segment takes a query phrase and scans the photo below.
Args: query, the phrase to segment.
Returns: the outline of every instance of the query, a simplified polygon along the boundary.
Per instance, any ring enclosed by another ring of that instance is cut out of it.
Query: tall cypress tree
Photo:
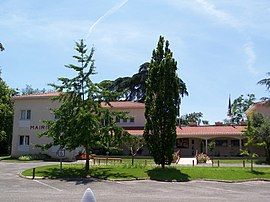
[[[144,132],[144,137],[151,155],[153,156],[155,163],[161,165],[163,169],[166,165],[170,165],[173,159],[172,155],[173,155],[176,138],[176,120],[178,112],[178,107],[180,103],[180,95],[183,89],[181,89],[180,80],[176,72],[177,68],[177,64],[169,47],[169,42],[164,40],[164,37],[160,36],[157,48],[153,52],[151,61],[149,65],[148,76],[146,83],[145,117],[146,121]]]

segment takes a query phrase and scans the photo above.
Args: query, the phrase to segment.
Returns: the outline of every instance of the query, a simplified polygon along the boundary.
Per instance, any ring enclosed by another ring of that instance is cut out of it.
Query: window
[[[125,124],[127,122],[127,118],[124,118],[123,121]]]
[[[30,143],[29,139],[29,135],[25,136],[20,136],[19,143],[19,145],[29,145],[29,141]]]
[[[23,120],[30,120],[31,118],[31,110],[21,110],[21,115],[20,119]]]
[[[221,146],[225,147],[228,146],[228,141],[226,140],[216,140],[215,143],[216,141],[216,146]]]
[[[130,123],[134,123],[135,120],[134,117],[131,117],[130,119]]]
[[[177,138],[176,140],[176,144],[177,148],[189,148],[189,139],[187,138]]]
[[[239,140],[231,140],[231,146],[234,147],[239,147],[240,145]]]
[[[116,117],[116,123],[120,123],[120,118],[118,117]]]

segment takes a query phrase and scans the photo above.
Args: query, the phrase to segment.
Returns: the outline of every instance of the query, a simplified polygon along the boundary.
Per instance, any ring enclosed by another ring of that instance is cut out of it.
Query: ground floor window
[[[189,139],[187,138],[179,138],[177,139],[176,140],[176,144],[177,148],[189,148]]]
[[[231,140],[231,146],[234,147],[239,147],[240,145],[240,144],[239,140],[235,139],[236,140]]]
[[[228,146],[228,140],[217,140],[215,141],[216,145],[217,146],[221,146],[225,147]]]
[[[20,138],[19,145],[29,145],[29,135],[24,135],[26,136],[20,136]]]

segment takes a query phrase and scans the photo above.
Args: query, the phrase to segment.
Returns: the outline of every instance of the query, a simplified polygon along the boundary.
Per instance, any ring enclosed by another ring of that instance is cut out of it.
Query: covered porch
[[[181,151],[180,152],[180,156],[183,157],[192,157],[196,156],[196,154],[200,153],[204,153],[212,156],[212,155],[217,157],[221,156],[222,157],[235,157],[240,155],[240,151],[243,147],[244,142],[243,138],[235,138],[219,137],[215,137],[201,138],[195,137],[187,138],[177,137],[176,142],[176,149]],[[214,141],[216,146],[214,150],[213,151],[209,151],[209,146],[208,146],[211,141]]]
[[[237,126],[224,125],[220,126],[199,126],[189,127],[191,126],[183,127],[177,127],[177,136],[175,148],[176,150],[180,150],[180,157],[192,157],[196,156],[196,154],[200,153],[204,153],[212,156],[213,155],[219,157],[234,157],[240,155],[240,150],[243,149],[244,142],[245,137],[243,135],[243,131],[245,126]],[[211,153],[209,150],[209,144],[211,141],[215,142],[215,148]]]

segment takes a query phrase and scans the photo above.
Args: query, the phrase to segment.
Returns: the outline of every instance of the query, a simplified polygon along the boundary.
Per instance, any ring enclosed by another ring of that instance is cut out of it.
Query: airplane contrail
[[[96,20],[89,29],[88,34],[87,34],[85,39],[87,40],[87,39],[93,31],[96,25],[102,20],[108,16],[113,14],[114,13],[122,7],[128,2],[128,0],[124,0],[123,2],[118,5],[116,5],[111,8],[103,15]]]

